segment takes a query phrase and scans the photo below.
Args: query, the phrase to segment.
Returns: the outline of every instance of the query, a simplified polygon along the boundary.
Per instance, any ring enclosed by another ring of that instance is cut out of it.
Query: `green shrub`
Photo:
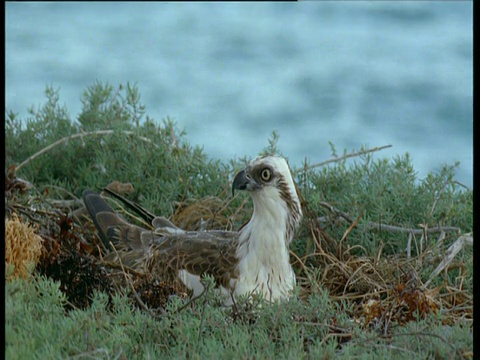
[[[310,217],[319,217],[319,223],[334,241],[334,250],[348,249],[348,256],[389,261],[406,258],[410,235],[411,263],[388,281],[394,286],[406,274],[417,271],[420,280],[426,281],[448,248],[461,234],[473,232],[473,192],[455,181],[455,164],[445,166],[419,181],[408,153],[388,159],[374,157],[373,152],[364,150],[353,162],[344,158],[321,167],[308,164],[293,170],[306,207],[305,218],[291,248],[305,263],[305,269],[296,264],[295,270],[308,289],[284,303],[269,305],[260,302],[259,306],[241,302],[232,309],[220,308],[213,292],[186,306],[182,299],[172,296],[162,317],[155,317],[133,304],[132,299],[120,294],[110,297],[98,291],[87,309],[77,309],[69,304],[58,283],[41,277],[30,283],[18,280],[6,284],[5,311],[6,359],[53,358],[300,358],[323,359],[376,358],[458,358],[473,355],[472,320],[460,312],[454,324],[445,325],[447,316],[458,308],[473,309],[473,258],[471,249],[463,249],[458,256],[460,264],[457,269],[442,272],[432,283],[432,287],[440,289],[440,299],[451,297],[450,308],[440,308],[438,314],[400,325],[393,322],[365,326],[357,315],[359,302],[341,296],[343,289],[325,289],[320,280],[325,269],[312,259],[319,253],[312,240]],[[129,197],[153,213],[169,216],[180,206],[213,196],[227,203],[221,215],[230,219],[247,195],[230,198],[229,184],[233,175],[248,159],[233,159],[227,164],[209,158],[200,147],[192,147],[170,118],[159,122],[147,116],[137,88],[129,84],[116,88],[96,82],[82,96],[83,109],[77,119],[71,119],[66,108],[60,105],[60,93],[49,86],[46,90],[46,102],[37,109],[31,108],[27,119],[18,119],[13,112],[7,110],[5,128],[6,141],[5,172],[12,163],[17,166],[16,175],[34,184],[35,190],[24,197],[22,207],[33,204],[32,195],[46,199],[79,197],[85,188],[101,189],[114,180],[133,183],[134,193]],[[249,217],[252,206],[250,201],[234,219],[236,229]],[[277,132],[273,132],[263,153],[276,153]],[[380,224],[396,227],[396,231],[381,228]],[[444,232],[428,232],[432,228],[443,228]],[[372,261],[378,272],[382,263]],[[332,144],[332,155],[338,155]],[[341,249],[338,244],[345,235]]]

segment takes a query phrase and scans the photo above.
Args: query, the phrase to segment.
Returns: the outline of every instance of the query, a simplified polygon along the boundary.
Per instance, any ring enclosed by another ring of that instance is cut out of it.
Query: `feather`
[[[111,243],[116,248],[106,256],[109,261],[117,261],[121,258],[122,263],[138,271],[146,271],[179,278],[197,295],[204,289],[199,279],[205,274],[211,275],[223,293],[235,296],[256,293],[271,301],[288,298],[295,284],[295,276],[289,261],[289,246],[302,215],[300,204],[290,169],[285,159],[277,156],[264,156],[254,160],[235,176],[231,190],[246,190],[250,192],[254,203],[254,212],[249,222],[239,232],[218,230],[202,231],[185,231],[177,227],[164,217],[157,217],[135,204],[115,194],[109,193],[124,202],[152,224],[152,229],[148,229],[131,224],[125,220],[112,209],[101,196],[90,190],[84,190],[83,198],[86,208],[107,249]]]

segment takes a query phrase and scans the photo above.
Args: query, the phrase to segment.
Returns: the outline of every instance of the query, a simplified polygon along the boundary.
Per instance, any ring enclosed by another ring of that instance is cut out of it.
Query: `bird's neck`
[[[240,247],[244,243],[248,242],[249,249],[245,251],[258,251],[262,250],[267,251],[265,255],[271,257],[280,251],[288,251],[288,246],[293,235],[292,222],[290,218],[291,214],[285,202],[275,197],[276,193],[272,194],[253,194],[253,213],[252,217],[242,230],[240,237]]]
[[[292,215],[287,204],[274,196],[264,194],[253,194],[254,210],[252,218],[241,231],[236,255],[239,259],[238,268],[239,275],[243,282],[244,286],[248,286],[250,279],[257,279],[252,282],[252,289],[241,289],[245,290],[253,290],[253,287],[265,285],[273,298],[283,298],[292,289],[295,279],[289,260],[289,244],[298,221],[290,219]],[[260,289],[265,294],[268,290]]]

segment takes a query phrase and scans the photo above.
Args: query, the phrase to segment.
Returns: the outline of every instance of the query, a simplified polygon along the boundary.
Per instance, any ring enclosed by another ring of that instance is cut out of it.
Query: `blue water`
[[[28,106],[42,104],[46,84],[60,89],[61,101],[69,109],[72,119],[76,119],[81,110],[80,97],[85,88],[98,80],[112,84],[137,83],[148,115],[158,120],[170,115],[185,130],[189,143],[201,145],[210,157],[224,159],[246,156],[254,157],[265,147],[272,131],[277,130],[280,136],[278,147],[296,167],[306,158],[314,164],[331,158],[329,140],[334,143],[338,151],[359,149],[363,144],[372,147],[390,144],[394,147],[377,153],[375,157],[388,157],[409,152],[420,178],[446,164],[460,163],[457,180],[468,186],[473,184],[473,39],[472,2],[464,1],[340,2],[326,1],[294,3],[15,3],[6,3],[6,108],[26,118]]]

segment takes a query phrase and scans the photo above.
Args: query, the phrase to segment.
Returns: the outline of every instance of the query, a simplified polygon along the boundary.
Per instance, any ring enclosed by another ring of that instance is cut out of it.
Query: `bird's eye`
[[[262,170],[261,175],[262,180],[267,182],[271,180],[271,173],[270,169],[266,168]]]

